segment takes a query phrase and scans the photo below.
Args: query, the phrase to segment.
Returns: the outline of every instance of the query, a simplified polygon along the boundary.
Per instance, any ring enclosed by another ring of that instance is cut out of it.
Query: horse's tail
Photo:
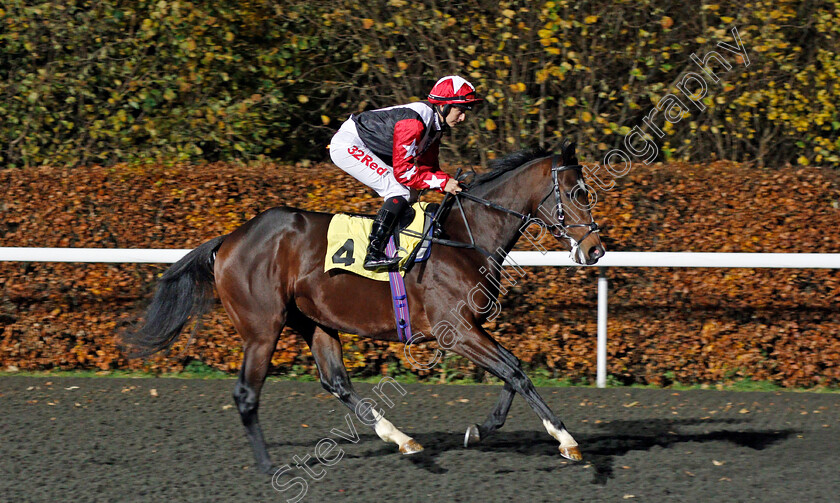
[[[146,357],[154,353],[171,347],[177,339],[185,325],[190,321],[195,321],[193,336],[198,330],[201,317],[212,308],[214,283],[213,267],[216,252],[226,236],[220,236],[197,247],[171,266],[160,278],[157,289],[151,302],[147,309],[145,318],[141,327],[125,334],[122,339],[123,347],[130,358]]]

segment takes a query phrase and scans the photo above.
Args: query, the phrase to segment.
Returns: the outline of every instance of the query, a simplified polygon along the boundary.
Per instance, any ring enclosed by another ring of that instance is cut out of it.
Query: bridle
[[[565,212],[561,196],[561,191],[559,183],[559,174],[565,171],[576,169],[582,177],[582,166],[578,164],[570,165],[562,165],[559,161],[559,155],[553,155],[552,160],[552,177],[553,189],[540,202],[537,206],[538,210],[548,199],[553,193],[555,200],[557,222],[550,224],[539,218],[535,218],[530,214],[524,214],[479,197],[468,192],[469,187],[454,196],[467,230],[471,243],[467,243],[434,237],[422,236],[423,239],[428,239],[432,242],[455,247],[475,249],[489,257],[493,255],[476,244],[468,221],[462,205],[461,198],[467,199],[487,207],[516,217],[526,223],[522,228],[534,224],[551,233],[552,236],[559,240],[568,239],[573,253],[577,250],[582,242],[593,233],[598,233],[600,229],[596,222],[565,225]],[[437,223],[446,206],[447,200],[453,196],[447,193],[432,221],[433,226]],[[568,231],[576,228],[584,228],[588,229],[585,235],[579,240],[575,239]],[[571,201],[573,190],[564,192]],[[412,258],[406,264],[412,263]]]
[[[598,233],[600,228],[590,215],[591,223],[573,224],[565,225],[565,213],[562,202],[559,181],[558,179],[561,172],[573,169],[577,170],[581,180],[583,176],[582,171],[583,167],[579,164],[569,165],[560,165],[558,162],[558,156],[552,156],[552,169],[553,193],[555,197],[555,202],[557,210],[557,216],[558,222],[550,225],[543,222],[542,227],[549,231],[557,240],[568,239],[572,245],[573,249],[579,247],[580,243],[582,242],[593,233]],[[584,236],[579,240],[570,235],[568,231],[574,228],[584,228],[588,229]],[[574,189],[571,191],[567,191],[566,195],[569,200],[573,200],[572,194]],[[538,208],[542,206],[551,194],[550,192],[539,204]]]
[[[559,179],[559,173],[574,169],[582,176],[582,166],[578,164],[570,165],[560,164],[558,155],[553,155],[552,160],[552,165],[551,169],[552,175],[553,190],[546,195],[536,207],[539,208],[554,194],[557,222],[548,224],[542,219],[533,217],[529,214],[525,214],[509,209],[497,204],[478,197],[463,191],[457,195],[471,200],[490,208],[515,216],[529,225],[534,224],[551,233],[552,236],[559,240],[568,239],[574,251],[590,234],[599,232],[600,228],[594,220],[589,223],[575,224],[565,224],[565,218],[566,214],[562,200]],[[576,228],[586,228],[587,232],[581,239],[577,240],[568,231]],[[568,199],[572,200],[572,191],[565,192]]]

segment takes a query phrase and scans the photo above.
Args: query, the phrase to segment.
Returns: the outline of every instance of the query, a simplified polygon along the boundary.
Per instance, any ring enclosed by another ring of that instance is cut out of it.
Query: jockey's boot
[[[397,256],[390,258],[386,256],[385,249],[389,239],[399,219],[400,215],[408,204],[404,197],[389,197],[377,214],[373,222],[366,255],[363,266],[367,270],[374,271],[382,269],[391,270],[398,264],[401,257]]]

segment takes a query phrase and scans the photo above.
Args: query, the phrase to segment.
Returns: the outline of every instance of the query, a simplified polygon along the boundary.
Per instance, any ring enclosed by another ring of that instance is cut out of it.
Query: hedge
[[[774,381],[785,386],[840,385],[840,309],[840,272],[831,270],[671,269],[610,269],[609,374],[624,383],[710,383],[739,378]],[[333,165],[201,164],[93,166],[69,170],[51,167],[0,171],[0,187],[5,187],[0,224],[0,246],[189,248],[231,230],[264,209],[280,204],[327,211],[374,212],[379,201]],[[810,167],[770,169],[722,161],[709,164],[668,163],[636,166],[611,192],[603,194],[594,211],[608,251],[803,252],[840,252],[837,225],[840,220],[840,175],[835,171]],[[236,372],[241,360],[241,343],[221,308],[206,317],[204,330],[186,350],[186,335],[171,354],[147,361],[127,360],[116,348],[115,335],[134,321],[165,265],[110,264],[0,263],[0,369],[145,369],[157,372],[176,371],[194,359],[223,371]],[[596,270],[585,268],[526,268],[526,277],[501,298],[502,314],[488,329],[534,372],[578,381],[595,379]],[[409,373],[400,344],[386,344],[344,335],[345,358],[354,375]],[[297,335],[286,329],[272,361],[275,373],[313,372],[312,357]],[[450,355],[430,372],[416,374],[424,380],[481,375],[470,362]],[[524,241],[520,249],[534,249]]]

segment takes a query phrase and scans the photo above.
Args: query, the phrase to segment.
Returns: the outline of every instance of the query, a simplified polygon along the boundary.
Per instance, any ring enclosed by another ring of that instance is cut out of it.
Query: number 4
[[[348,239],[341,248],[336,251],[332,258],[333,263],[338,264],[344,264],[346,267],[351,265],[356,261],[353,257],[354,251],[354,243],[353,239]]]

